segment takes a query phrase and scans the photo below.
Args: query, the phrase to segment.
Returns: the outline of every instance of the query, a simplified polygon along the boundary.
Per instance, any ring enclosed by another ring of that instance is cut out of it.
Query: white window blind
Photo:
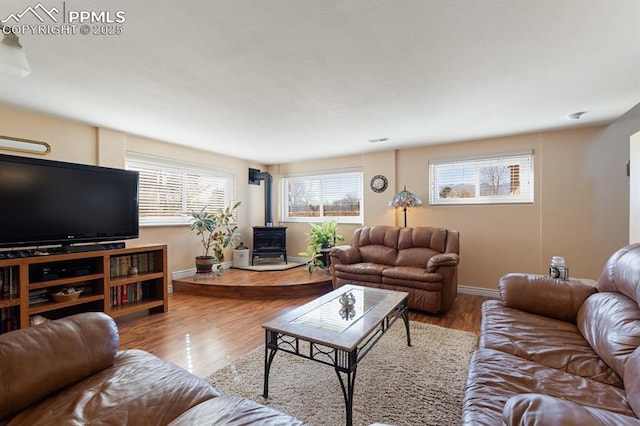
[[[236,177],[234,173],[227,170],[140,154],[127,152],[125,169],[139,171],[139,209],[140,225],[170,225],[190,223],[191,211],[198,211],[205,206],[211,211],[233,205],[236,201]]]
[[[363,182],[363,172],[347,170],[307,175],[290,175],[281,177],[280,205],[282,221],[297,222],[322,222],[334,219],[341,223],[362,223],[363,219],[362,206]]]
[[[534,202],[533,165],[533,151],[526,153],[506,154],[483,158],[430,161],[429,167],[430,185],[430,204],[434,205],[455,204],[490,204],[513,203],[530,203]]]

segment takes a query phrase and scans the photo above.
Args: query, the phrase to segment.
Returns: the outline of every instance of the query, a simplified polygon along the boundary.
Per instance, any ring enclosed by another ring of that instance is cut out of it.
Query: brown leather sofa
[[[575,281],[562,281],[539,275],[509,274],[503,277],[499,284],[501,300],[486,301],[483,305],[483,318],[479,347],[472,357],[463,406],[463,425],[640,425],[640,307],[640,243],[621,248],[608,261],[595,288]]]
[[[122,425],[237,425],[241,424],[298,425],[303,423],[282,413],[249,400],[233,396],[222,396],[204,380],[147,352],[136,350],[118,351],[118,330],[113,320],[104,313],[83,313],[29,328],[0,335],[0,425],[74,425],[97,424]]]
[[[457,266],[459,262],[459,232],[443,228],[425,227],[404,228],[385,226],[365,226],[355,231],[350,244],[333,247],[330,252],[333,288],[337,288],[346,284],[350,284],[408,292],[408,308],[434,313],[447,311],[452,305],[457,295]]]

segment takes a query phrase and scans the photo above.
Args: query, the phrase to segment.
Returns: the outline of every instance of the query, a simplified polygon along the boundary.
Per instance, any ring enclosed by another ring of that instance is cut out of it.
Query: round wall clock
[[[376,175],[371,179],[370,186],[373,191],[379,193],[383,192],[387,189],[388,182],[386,177],[382,175]]]

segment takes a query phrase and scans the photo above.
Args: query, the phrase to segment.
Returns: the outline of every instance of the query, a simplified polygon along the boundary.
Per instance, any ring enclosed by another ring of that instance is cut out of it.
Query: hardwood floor
[[[117,319],[120,335],[120,349],[143,349],[192,372],[198,376],[205,377],[264,343],[264,332],[260,325],[286,311],[293,309],[311,300],[317,296],[271,300],[247,300],[209,297],[189,294],[174,293],[169,296],[169,312],[160,314],[143,314]],[[432,315],[416,312],[410,312],[410,320],[434,324],[445,327],[479,333],[481,316],[481,303],[488,298],[477,296],[459,294],[452,309],[444,315]]]

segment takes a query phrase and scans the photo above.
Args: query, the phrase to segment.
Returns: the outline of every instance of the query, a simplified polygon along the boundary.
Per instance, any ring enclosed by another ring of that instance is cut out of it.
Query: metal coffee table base
[[[265,368],[263,396],[268,399],[269,371],[277,350],[289,353],[334,367],[340,383],[345,401],[346,417],[346,425],[351,426],[353,421],[352,415],[353,411],[353,395],[358,363],[368,353],[395,322],[398,318],[402,318],[406,331],[407,345],[411,346],[409,322],[407,306],[403,304],[398,306],[390,315],[383,319],[375,331],[369,335],[362,345],[352,351],[346,351],[324,345],[320,345],[303,338],[290,336],[265,329]],[[301,351],[300,342],[308,342],[308,353]]]

